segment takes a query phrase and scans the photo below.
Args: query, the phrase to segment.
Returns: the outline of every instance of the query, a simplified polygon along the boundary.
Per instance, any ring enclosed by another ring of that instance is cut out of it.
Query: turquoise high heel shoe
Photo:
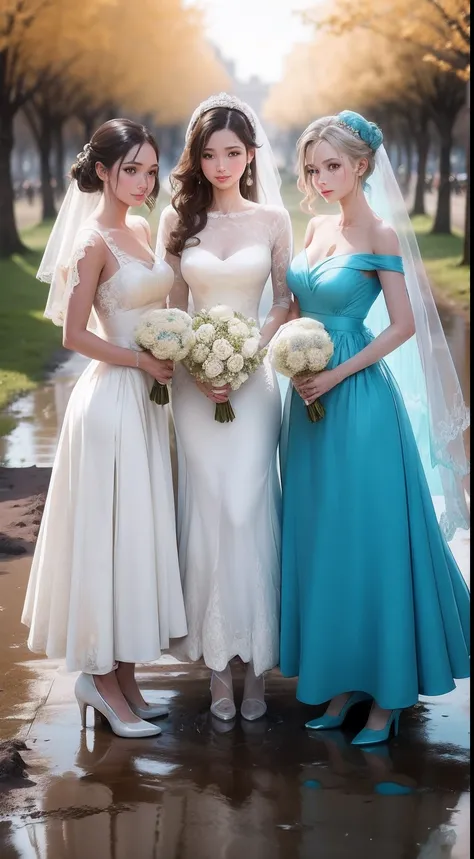
[[[351,708],[355,705],[364,701],[371,700],[371,696],[363,692],[353,692],[348,699],[342,708],[339,714],[335,716],[324,714],[318,718],[310,721],[305,724],[305,728],[312,730],[327,730],[340,727],[344,722]]]
[[[352,745],[373,745],[388,741],[391,733],[392,725],[394,729],[394,736],[398,735],[399,726],[399,722],[401,711],[400,709],[396,709],[391,712],[386,724],[382,729],[376,730],[365,728],[360,731],[352,741]]]

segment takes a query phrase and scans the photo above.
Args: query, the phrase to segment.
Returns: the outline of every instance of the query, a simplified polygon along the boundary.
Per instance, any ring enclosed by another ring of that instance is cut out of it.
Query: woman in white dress
[[[280,489],[275,462],[281,419],[281,400],[276,378],[267,362],[231,396],[236,420],[222,425],[214,420],[215,403],[227,400],[229,390],[196,383],[181,365],[173,378],[172,403],[178,446],[178,544],[188,626],[183,652],[191,660],[203,659],[211,670],[212,713],[225,721],[235,717],[230,659],[237,656],[248,665],[241,714],[250,721],[264,715],[264,672],[278,664],[280,605]],[[171,179],[174,192],[171,205],[162,213],[157,244],[176,273],[169,304],[186,310],[191,303],[197,310],[223,304],[257,320],[265,285],[271,275],[274,301],[262,327],[260,344],[263,348],[287,318],[290,301],[286,280],[292,245],[290,220],[279,195],[279,181],[269,145],[251,107],[224,93],[204,101],[194,113],[188,129],[185,149]]]
[[[143,311],[165,306],[173,281],[173,270],[151,252],[147,220],[127,215],[129,207],[154,203],[158,192],[158,146],[146,127],[118,118],[99,127],[71,169],[72,181],[45,252],[37,277],[52,283],[45,314],[64,327],[64,345],[92,359],[73,390],[64,419],[30,577],[22,619],[30,628],[28,648],[55,658],[65,658],[68,671],[81,671],[75,689],[84,724],[88,705],[103,715],[118,736],[149,736],[159,734],[161,728],[146,721],[168,713],[144,702],[135,679],[135,663],[156,660],[172,638],[184,636],[187,631],[178,562],[168,429],[168,409],[150,401],[149,394],[153,381],[170,382],[174,366],[137,349],[133,332]]]

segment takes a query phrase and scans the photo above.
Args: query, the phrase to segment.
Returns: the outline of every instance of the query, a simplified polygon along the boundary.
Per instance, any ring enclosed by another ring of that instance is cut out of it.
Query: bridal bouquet
[[[210,384],[215,388],[229,385],[235,392],[262,363],[267,350],[259,350],[260,333],[255,320],[248,318],[224,305],[218,305],[207,310],[202,310],[193,317],[192,324],[196,339],[196,343],[183,363],[194,378],[203,383]],[[224,403],[216,403],[215,420],[222,423],[233,421],[236,416],[229,400]]]
[[[135,340],[140,347],[150,352],[156,359],[163,360],[182,361],[193,347],[195,343],[195,337],[192,318],[184,311],[174,308],[168,309],[154,309],[143,315],[135,331]],[[167,386],[155,380],[150,393],[150,399],[161,406],[169,403],[169,394]]]
[[[325,369],[334,351],[334,347],[330,337],[323,324],[316,320],[303,317],[285,324],[272,342],[269,352],[270,361],[276,371],[287,377],[296,378],[318,373]],[[314,423],[324,418],[325,409],[318,399],[307,406],[308,417]]]

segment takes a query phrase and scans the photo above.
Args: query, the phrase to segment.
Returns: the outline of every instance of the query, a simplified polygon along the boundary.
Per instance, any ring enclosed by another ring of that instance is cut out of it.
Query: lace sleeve
[[[286,276],[291,261],[292,251],[292,233],[290,217],[286,209],[281,208],[278,212],[278,216],[275,221],[275,226],[272,247],[272,266],[271,271],[273,294],[273,307],[282,307],[286,309],[290,308],[291,298],[291,294],[287,284]]]
[[[78,233],[68,265],[57,265],[51,275],[51,285],[45,310],[44,315],[52,320],[55,325],[63,326],[69,299],[75,288],[79,283],[80,279],[78,267],[81,260],[85,257],[88,248],[93,246],[101,240],[96,232],[86,228]]]
[[[174,209],[169,205],[163,211],[161,215],[158,228],[156,250],[156,256],[164,259],[173,270],[175,279],[168,300],[169,307],[176,307],[188,311],[188,304],[189,288],[181,273],[181,267],[180,258],[167,250],[167,244],[169,236],[175,225],[178,217]]]

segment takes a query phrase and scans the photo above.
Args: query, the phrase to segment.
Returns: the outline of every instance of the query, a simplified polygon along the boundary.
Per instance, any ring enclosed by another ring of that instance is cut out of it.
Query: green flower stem
[[[169,394],[167,385],[159,383],[157,380],[155,380],[152,387],[150,394],[150,400],[160,405],[165,405],[169,403]]]
[[[225,402],[216,404],[215,413],[215,420],[220,423],[231,422],[234,420],[235,416],[232,406],[229,400]]]
[[[325,414],[325,409],[320,400],[316,399],[313,403],[310,404],[306,407],[309,420],[312,422],[317,422],[321,420]]]

